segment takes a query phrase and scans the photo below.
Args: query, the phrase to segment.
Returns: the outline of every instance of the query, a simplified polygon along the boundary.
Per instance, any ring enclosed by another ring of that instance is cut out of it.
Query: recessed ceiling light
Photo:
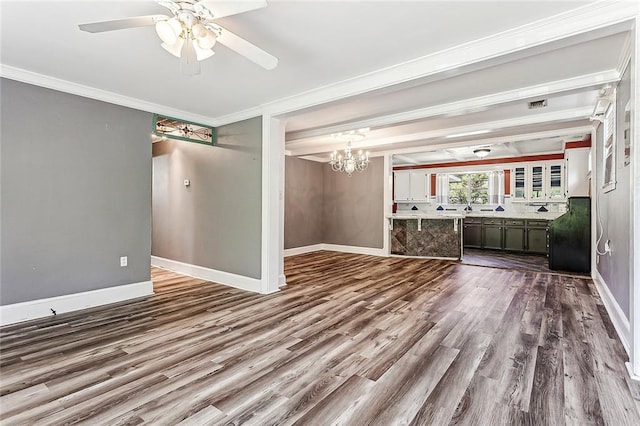
[[[468,136],[483,134],[488,133],[492,130],[490,129],[484,129],[486,130],[481,130],[468,132],[453,134],[451,134],[444,137],[448,138],[452,138]]]

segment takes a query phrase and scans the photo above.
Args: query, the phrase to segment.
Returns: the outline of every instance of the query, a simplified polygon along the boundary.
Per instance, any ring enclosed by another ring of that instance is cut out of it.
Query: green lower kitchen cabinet
[[[463,246],[467,248],[482,248],[482,223],[480,218],[477,219],[473,218],[464,218],[463,233]]]
[[[504,219],[475,217],[465,219],[463,238],[465,248],[475,248],[544,254],[548,254],[548,232],[549,222],[545,220]]]
[[[511,251],[525,251],[525,227],[505,227],[504,232],[504,249]]]
[[[548,250],[548,230],[545,228],[527,228],[527,238],[526,251],[532,253],[547,254]]]
[[[490,225],[483,226],[483,241],[482,248],[499,250],[503,248],[503,235],[502,226],[497,226],[492,224]]]

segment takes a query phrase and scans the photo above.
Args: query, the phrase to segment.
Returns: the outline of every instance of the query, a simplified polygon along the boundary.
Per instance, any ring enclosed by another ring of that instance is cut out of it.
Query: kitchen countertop
[[[530,219],[549,220],[553,220],[565,213],[559,212],[532,212],[520,214],[497,212],[472,212],[466,214],[466,217],[479,217],[477,218],[486,217],[494,218],[515,219]]]
[[[492,211],[492,212],[473,211],[471,212],[455,212],[427,213],[423,212],[419,213],[401,212],[389,215],[386,217],[393,219],[453,219],[469,217],[472,218],[480,218],[484,217],[510,219],[526,219],[553,220],[565,213],[561,212],[533,212],[518,214]]]
[[[397,213],[389,215],[388,214],[388,218],[395,219],[461,219],[465,217],[464,213],[446,212],[448,213],[418,213],[414,214],[410,213]]]

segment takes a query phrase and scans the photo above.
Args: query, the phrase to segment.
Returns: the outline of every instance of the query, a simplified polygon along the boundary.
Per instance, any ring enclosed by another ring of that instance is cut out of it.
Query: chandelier
[[[362,139],[365,137],[364,133],[370,129],[361,129],[354,131],[346,132],[332,135],[335,139],[347,141],[347,146],[343,154],[339,154],[337,151],[333,151],[331,155],[329,164],[331,165],[333,171],[344,172],[350,177],[355,171],[360,172],[364,171],[367,167],[369,163],[369,152],[358,151],[357,156],[353,154],[352,150],[351,141],[358,139]]]

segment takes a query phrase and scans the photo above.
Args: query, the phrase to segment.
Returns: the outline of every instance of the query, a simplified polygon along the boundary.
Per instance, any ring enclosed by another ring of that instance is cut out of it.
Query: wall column
[[[284,170],[282,166],[284,153],[284,142],[285,138],[284,127],[279,120],[274,118],[269,114],[263,114],[262,119],[262,229],[261,256],[261,293],[266,294],[278,291],[281,283],[284,279],[283,268],[283,213],[283,188]]]
[[[392,206],[393,202],[392,197],[393,175],[392,166],[392,155],[388,153],[384,155],[383,176],[384,181],[383,194],[383,213],[384,217],[383,222],[383,253],[388,256],[390,253],[390,241],[389,221],[388,217],[392,212]]]

